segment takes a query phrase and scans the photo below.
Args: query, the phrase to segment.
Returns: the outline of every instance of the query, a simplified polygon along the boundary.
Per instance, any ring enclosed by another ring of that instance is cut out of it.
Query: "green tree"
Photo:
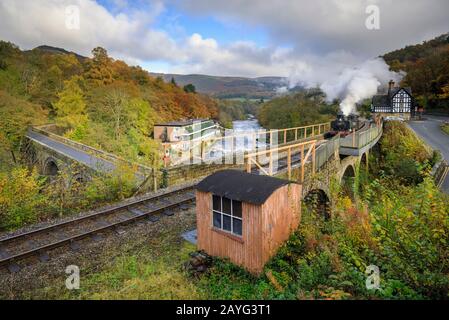
[[[190,93],[196,93],[196,87],[192,84],[188,84],[183,87],[183,88],[185,92]]]
[[[83,80],[80,76],[75,76],[64,82],[64,88],[58,95],[59,100],[53,104],[57,116],[56,123],[64,127],[73,129],[86,123],[88,119],[86,112],[86,104],[84,99],[84,95],[79,83]]]

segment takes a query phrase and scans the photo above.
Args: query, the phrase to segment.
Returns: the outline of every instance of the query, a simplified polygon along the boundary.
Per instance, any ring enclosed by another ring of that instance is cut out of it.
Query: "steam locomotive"
[[[326,134],[326,138],[330,138],[340,133],[341,136],[344,137],[356,130],[360,129],[361,122],[356,114],[351,114],[346,116],[340,111],[337,115],[336,119],[331,122],[331,130]]]

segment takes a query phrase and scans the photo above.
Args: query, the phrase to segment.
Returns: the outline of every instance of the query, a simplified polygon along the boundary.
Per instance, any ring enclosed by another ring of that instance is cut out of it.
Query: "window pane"
[[[222,198],[223,204],[222,212],[227,214],[231,215],[231,200],[227,198],[224,197]]]
[[[213,226],[217,228],[222,228],[221,225],[221,214],[216,212],[213,212]]]
[[[223,230],[230,231],[231,231],[231,217],[224,215],[223,216]]]
[[[233,216],[242,217],[242,203],[239,201],[237,201],[233,200]]]
[[[242,235],[242,220],[233,218],[233,233],[240,236]]]
[[[213,195],[213,210],[220,211],[221,211],[221,197],[219,196]]]

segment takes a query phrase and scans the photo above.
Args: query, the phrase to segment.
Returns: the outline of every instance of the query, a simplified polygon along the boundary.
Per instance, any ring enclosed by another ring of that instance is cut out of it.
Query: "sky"
[[[214,75],[255,77],[262,76],[286,76],[293,82],[324,83],[328,76],[339,77],[346,68],[356,68],[384,53],[411,44],[419,43],[449,31],[449,0],[315,0],[311,1],[291,0],[133,0],[0,0],[0,39],[13,42],[23,49],[30,49],[43,44],[60,47],[89,57],[93,48],[99,46],[106,48],[111,56],[133,65],[139,65],[152,72],[191,74],[197,73]],[[373,4],[379,14],[373,18]],[[371,25],[367,27],[367,19],[371,19]]]

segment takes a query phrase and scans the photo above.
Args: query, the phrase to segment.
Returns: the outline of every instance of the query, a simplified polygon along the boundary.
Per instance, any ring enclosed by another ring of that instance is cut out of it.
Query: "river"
[[[260,125],[257,119],[253,119],[251,120],[239,120],[233,121],[233,130],[234,132],[251,131],[256,131],[264,129],[260,126]]]
[[[210,159],[223,157],[223,151],[225,154],[231,152],[231,150],[238,151],[245,151],[252,150],[254,145],[253,136],[250,132],[257,132],[265,130],[259,123],[257,119],[253,118],[255,119],[239,120],[233,121],[233,129],[226,130],[225,135],[228,137],[234,135],[238,135],[244,132],[249,134],[245,137],[240,136],[234,140],[235,144],[234,146],[231,146],[228,139],[224,144],[223,141],[218,141],[213,145],[212,145],[205,157]],[[259,148],[266,145],[263,141],[258,141],[257,144]]]

